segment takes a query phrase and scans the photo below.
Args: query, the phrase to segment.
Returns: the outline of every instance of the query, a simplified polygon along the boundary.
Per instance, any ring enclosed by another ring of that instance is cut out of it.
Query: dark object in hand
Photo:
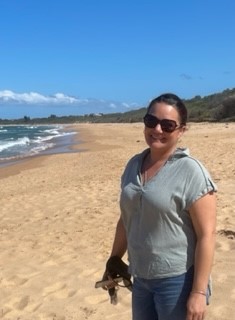
[[[128,265],[118,256],[113,256],[108,259],[108,260],[106,264],[106,270],[103,279],[103,281],[105,276],[107,280],[108,279],[112,278],[113,279],[120,277],[124,278],[123,279],[123,285],[118,284],[119,287],[125,287],[129,289],[131,292],[132,288],[131,276],[128,270]],[[108,289],[108,290],[110,297],[110,299],[112,304],[116,304],[117,302],[117,291],[116,287],[115,287]]]

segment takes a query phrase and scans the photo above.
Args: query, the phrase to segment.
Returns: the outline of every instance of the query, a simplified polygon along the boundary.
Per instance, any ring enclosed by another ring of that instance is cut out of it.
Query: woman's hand
[[[201,320],[205,319],[206,307],[206,296],[202,294],[198,293],[191,293],[188,300],[187,305],[187,315],[186,320]]]

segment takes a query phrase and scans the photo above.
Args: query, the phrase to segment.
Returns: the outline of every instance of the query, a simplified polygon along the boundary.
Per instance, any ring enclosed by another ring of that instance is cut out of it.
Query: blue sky
[[[153,98],[164,92],[173,92],[186,99],[199,95],[204,96],[235,87],[235,21],[234,17],[235,7],[235,0],[180,0],[176,1],[136,0],[0,0],[0,118],[19,118],[26,115],[32,117],[46,117],[52,114],[60,115],[85,114],[103,112],[121,112],[144,106]]]

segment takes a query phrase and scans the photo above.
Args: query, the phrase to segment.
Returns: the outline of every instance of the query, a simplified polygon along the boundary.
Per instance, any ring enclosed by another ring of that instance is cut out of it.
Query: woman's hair
[[[187,117],[188,117],[187,113],[187,109],[185,105],[181,99],[176,95],[171,93],[165,93],[167,94],[163,94],[152,100],[147,108],[147,113],[149,113],[153,105],[154,105],[157,103],[163,102],[174,107],[178,111],[180,118],[181,123],[182,125],[186,125],[187,121]]]

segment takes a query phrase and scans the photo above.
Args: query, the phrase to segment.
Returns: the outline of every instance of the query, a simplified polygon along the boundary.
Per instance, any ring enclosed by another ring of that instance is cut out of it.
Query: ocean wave
[[[8,160],[16,159],[20,159],[29,156],[35,155],[41,153],[47,152],[48,149],[56,148],[59,150],[64,149],[66,145],[71,143],[70,136],[77,134],[74,132],[64,131],[64,126],[45,126],[41,125],[37,126],[31,125],[33,126],[16,126],[0,127],[0,157],[0,162]],[[3,130],[5,132],[1,132]]]
[[[22,137],[24,138],[20,138],[14,141],[0,141],[0,152],[7,149],[14,148],[18,146],[21,146],[30,144],[30,139],[27,137]]]

